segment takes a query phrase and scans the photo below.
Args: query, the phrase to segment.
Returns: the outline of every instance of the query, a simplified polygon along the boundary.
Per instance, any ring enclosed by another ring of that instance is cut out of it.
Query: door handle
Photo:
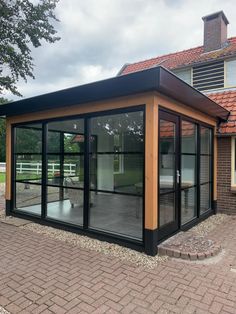
[[[176,172],[177,182],[177,184],[180,184],[180,172],[178,169]]]

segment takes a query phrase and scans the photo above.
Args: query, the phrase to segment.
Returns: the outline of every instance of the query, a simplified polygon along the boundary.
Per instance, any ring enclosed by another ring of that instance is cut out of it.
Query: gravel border
[[[65,242],[79,247],[98,252],[111,256],[115,257],[123,261],[127,261],[133,263],[137,266],[148,267],[146,268],[152,269],[161,263],[166,261],[169,258],[166,256],[161,256],[157,255],[153,257],[137,251],[115,244],[90,238],[88,237],[62,230],[56,229],[52,227],[45,226],[35,223],[32,223],[19,227],[19,228],[30,231],[47,236],[51,238]]]
[[[9,312],[2,307],[0,305],[0,314],[10,314],[10,312]]]
[[[196,233],[199,235],[204,236],[211,232],[212,231],[219,225],[224,222],[226,222],[230,220],[230,216],[226,214],[217,214],[211,216],[197,225],[190,229],[189,231]]]

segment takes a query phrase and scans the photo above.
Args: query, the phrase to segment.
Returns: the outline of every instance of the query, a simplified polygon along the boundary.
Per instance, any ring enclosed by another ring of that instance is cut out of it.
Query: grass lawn
[[[0,173],[0,183],[5,183],[5,173]]]

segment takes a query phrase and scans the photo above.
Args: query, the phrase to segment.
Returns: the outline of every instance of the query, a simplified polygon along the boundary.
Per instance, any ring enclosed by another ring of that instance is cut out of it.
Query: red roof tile
[[[235,133],[236,135],[236,90],[228,90],[230,91],[226,91],[215,93],[207,94],[208,97],[226,109],[230,111],[230,115],[227,122],[221,123],[218,129],[218,133],[223,134],[231,134]]]
[[[165,55],[160,56],[150,59],[131,64],[126,65],[122,71],[121,70],[121,75],[146,69],[157,66],[157,65],[161,65],[171,70],[172,69],[184,67],[190,65],[197,63],[215,60],[217,59],[224,58],[236,55],[236,37],[228,38],[228,46],[219,50],[211,51],[213,52],[204,53],[203,46],[201,46],[182,51]]]

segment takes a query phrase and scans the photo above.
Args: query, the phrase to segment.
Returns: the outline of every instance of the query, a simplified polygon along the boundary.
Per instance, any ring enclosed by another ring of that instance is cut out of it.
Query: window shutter
[[[216,62],[193,67],[193,87],[201,91],[214,89],[223,88],[224,86],[224,60]]]

